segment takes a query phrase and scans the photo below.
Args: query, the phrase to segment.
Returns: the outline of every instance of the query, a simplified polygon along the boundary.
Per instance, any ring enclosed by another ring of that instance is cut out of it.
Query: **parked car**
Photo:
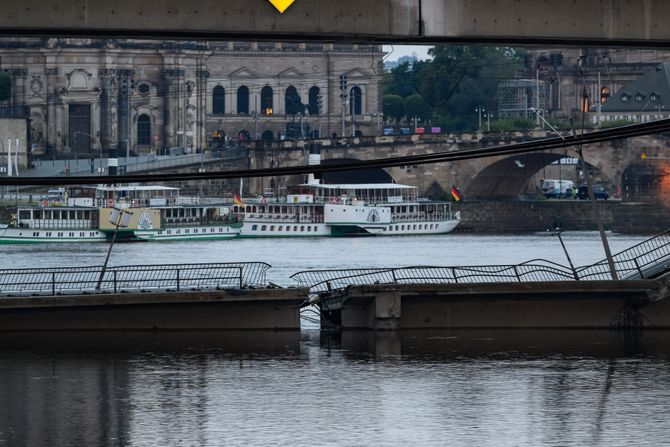
[[[610,197],[607,191],[602,185],[595,185],[593,191],[596,199],[601,199],[606,200]],[[577,191],[576,198],[583,200],[589,199],[589,194],[587,186],[579,186]]]

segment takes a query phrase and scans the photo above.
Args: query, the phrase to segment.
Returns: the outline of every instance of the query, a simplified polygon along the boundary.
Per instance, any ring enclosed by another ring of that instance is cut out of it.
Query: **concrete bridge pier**
[[[395,291],[386,291],[375,296],[375,311],[373,328],[376,330],[396,330],[400,329],[401,309],[401,296],[399,292]]]
[[[401,329],[510,328],[574,328],[629,329],[670,327],[670,302],[667,298],[667,285],[665,280],[622,280],[618,281],[574,281],[454,284],[375,284],[350,286],[335,296],[321,300],[322,316],[325,321],[344,329],[362,329],[378,331],[393,331]]]

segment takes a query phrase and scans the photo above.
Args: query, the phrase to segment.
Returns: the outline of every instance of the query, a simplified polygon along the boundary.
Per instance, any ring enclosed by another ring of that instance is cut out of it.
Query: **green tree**
[[[8,100],[11,96],[11,91],[12,85],[11,78],[8,74],[4,73],[0,73],[0,101],[4,101]]]
[[[398,95],[406,98],[419,94],[432,110],[433,123],[451,131],[475,130],[478,125],[478,115],[474,110],[481,106],[491,111],[497,111],[497,86],[499,81],[511,78],[523,68],[524,50],[507,47],[440,45],[429,50],[432,60],[400,65],[384,75],[384,93]]]
[[[416,117],[424,121],[432,119],[432,109],[431,107],[422,96],[418,94],[414,94],[409,96],[405,98],[404,103],[404,114],[409,121]]]
[[[400,95],[388,94],[383,96],[382,100],[383,114],[385,120],[392,119],[396,121],[400,120],[404,114],[403,111],[403,99]]]
[[[523,52],[514,48],[502,47],[467,46],[448,46],[440,45],[428,51],[433,57],[432,65],[422,70],[420,92],[435,109],[438,115],[451,116],[452,122],[461,124],[462,128],[453,130],[472,130],[478,127],[478,116],[474,109],[482,106],[488,110],[497,110],[497,86],[499,81],[512,77],[523,65]]]
[[[398,95],[404,98],[417,93],[417,89],[420,83],[418,75],[422,68],[427,62],[418,61],[412,64],[404,63],[399,65],[384,75],[384,86],[383,90],[384,94],[391,94]]]

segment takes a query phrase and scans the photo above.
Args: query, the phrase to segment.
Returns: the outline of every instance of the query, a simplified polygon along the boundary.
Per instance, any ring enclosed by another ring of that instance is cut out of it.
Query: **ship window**
[[[58,232],[58,237],[63,237],[63,234],[65,233],[61,232]]]
[[[33,211],[34,219],[41,219],[42,217],[42,211],[40,210],[35,210]]]
[[[69,212],[69,219],[73,220],[76,219],[76,211],[72,210],[70,211]]]
[[[305,227],[303,226],[301,226],[300,229],[301,232],[304,232],[305,231]]]
[[[290,226],[286,226],[286,231],[290,231],[291,229],[291,227]]]
[[[26,219],[30,219],[30,211],[28,210],[23,210],[19,212],[19,219],[23,219],[22,220]]]
[[[193,231],[194,233],[198,233],[198,229],[194,229]]]
[[[69,237],[74,237],[74,232],[70,232],[69,235]]]
[[[172,230],[167,230],[167,234],[172,234],[171,231]]]
[[[46,237],[51,237],[52,233],[51,232],[47,232],[46,235]]]
[[[267,227],[266,225],[262,225],[261,227],[261,231],[266,231]]]
[[[278,226],[278,231],[283,231],[283,226]]]
[[[283,206],[281,207],[282,211],[280,211],[284,214],[288,213],[287,212],[287,207],[285,206]]]
[[[35,237],[39,236],[39,232],[34,232],[33,235],[33,237]]]
[[[405,230],[405,225],[401,225],[401,230],[405,231],[403,230]]]
[[[293,231],[298,231],[298,227],[297,226],[293,226]]]
[[[180,230],[176,230],[176,234],[180,234]]]
[[[275,226],[273,225],[271,226],[270,227],[270,231],[275,231]]]
[[[89,235],[90,236],[92,237],[96,235],[95,234],[94,232],[90,232]]]

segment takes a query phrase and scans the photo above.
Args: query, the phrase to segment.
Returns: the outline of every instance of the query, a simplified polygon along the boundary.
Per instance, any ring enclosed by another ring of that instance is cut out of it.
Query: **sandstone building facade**
[[[212,145],[212,136],[273,140],[285,136],[296,138],[323,135],[367,135],[376,133],[381,125],[380,84],[382,73],[381,46],[346,44],[250,42],[158,41],[119,39],[16,38],[0,40],[0,68],[12,77],[12,98],[0,108],[12,111],[23,110],[30,122],[29,144],[35,157],[107,156],[113,150],[119,155],[152,153],[163,154],[170,148],[180,147],[186,153],[196,153]],[[346,79],[345,100],[340,99],[342,79]]]

